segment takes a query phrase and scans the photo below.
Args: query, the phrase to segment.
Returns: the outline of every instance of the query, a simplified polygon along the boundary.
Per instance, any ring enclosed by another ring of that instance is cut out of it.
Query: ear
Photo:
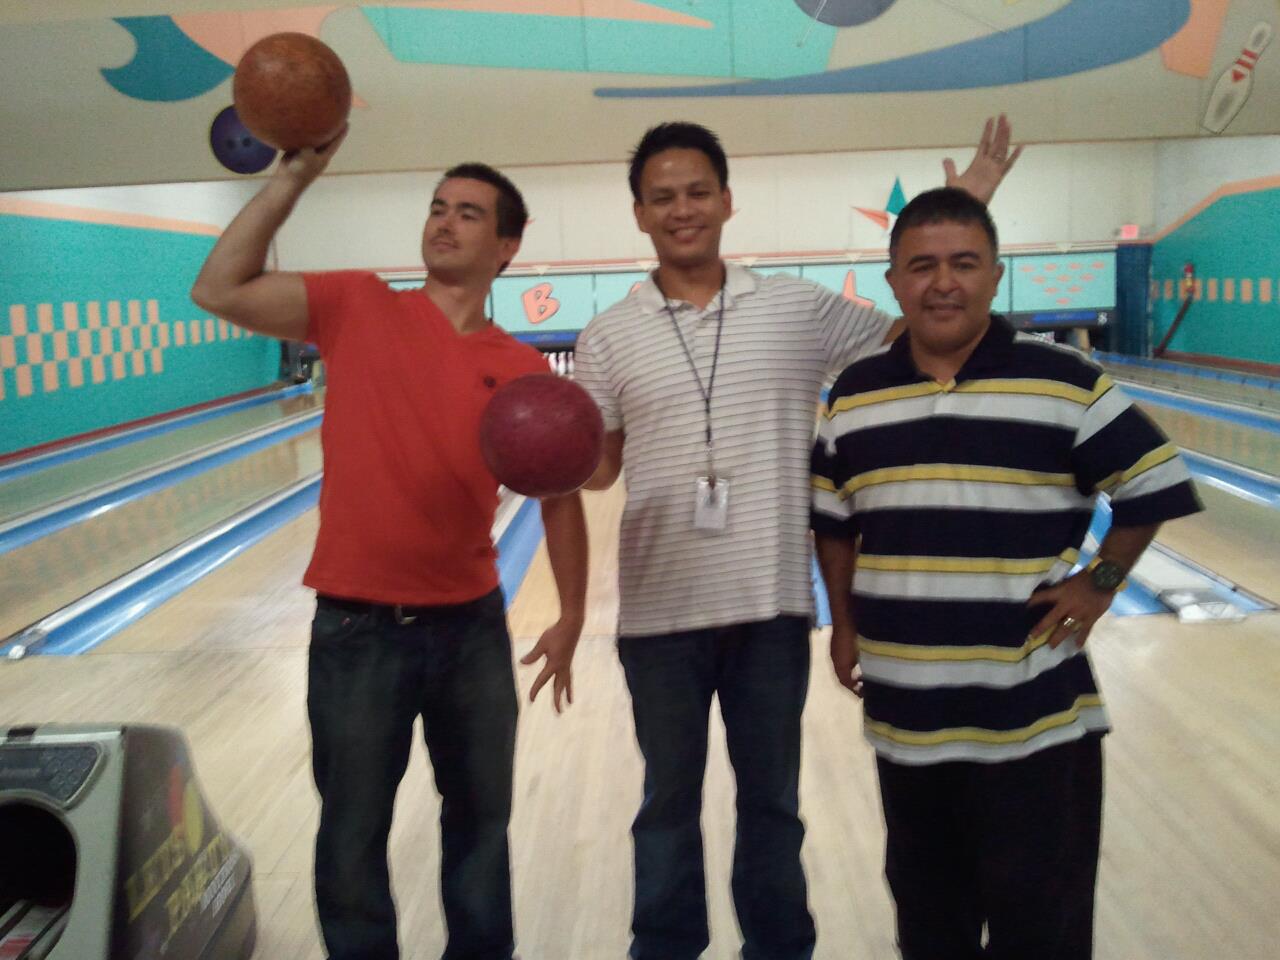
[[[643,205],[639,200],[633,202],[633,214],[635,218],[638,230],[643,233],[648,234],[650,232],[645,225],[643,217]]]
[[[725,208],[728,212],[725,220],[731,219],[735,212],[733,205],[732,191],[727,186],[722,189],[722,198]]]
[[[1003,260],[998,257],[993,270],[995,283],[998,284],[1002,280],[1005,270],[1005,266]]]
[[[499,256],[499,261],[502,266],[499,272],[506,269],[514,259],[520,248],[521,244],[521,240],[513,237],[505,237],[500,239],[498,250]]]

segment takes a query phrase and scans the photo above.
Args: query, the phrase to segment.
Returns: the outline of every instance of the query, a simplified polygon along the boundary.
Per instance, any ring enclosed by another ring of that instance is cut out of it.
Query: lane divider
[[[16,660],[32,653],[48,655],[73,655],[86,652],[138,620],[317,504],[322,474],[317,472],[240,512],[156,558],[32,624],[0,644],[0,655]],[[521,498],[507,501],[500,509],[494,528],[499,553],[498,571],[508,608],[517,593],[543,535],[538,502]]]
[[[97,516],[144,496],[164,489],[204,472],[319,427],[324,410],[301,413],[242,435],[202,447],[109,483],[0,524],[0,554],[19,548],[72,525]]]
[[[229,414],[291,397],[314,392],[314,385],[308,382],[164,420],[118,431],[73,445],[25,458],[0,466],[0,482],[4,482],[48,468],[224,416]]]

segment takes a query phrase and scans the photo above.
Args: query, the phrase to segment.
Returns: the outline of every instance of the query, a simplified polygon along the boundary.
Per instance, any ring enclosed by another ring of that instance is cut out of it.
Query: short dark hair
[[[496,188],[498,196],[495,214],[498,237],[521,239],[528,219],[528,212],[522,195],[511,180],[489,165],[477,162],[466,162],[447,169],[441,181],[457,178],[475,180],[490,184]]]
[[[998,238],[997,231],[986,205],[964,190],[952,187],[943,187],[930,190],[916,196],[899,214],[891,233],[890,244],[890,260],[892,265],[901,237],[907,230],[926,225],[941,223],[978,224],[989,238],[993,258],[998,254]]]
[[[641,176],[645,165],[652,156],[670,149],[692,149],[705,153],[716,172],[721,189],[728,187],[728,165],[726,155],[717,135],[706,127],[690,122],[677,121],[664,123],[648,129],[631,154],[629,174],[629,185],[635,201],[641,201]]]

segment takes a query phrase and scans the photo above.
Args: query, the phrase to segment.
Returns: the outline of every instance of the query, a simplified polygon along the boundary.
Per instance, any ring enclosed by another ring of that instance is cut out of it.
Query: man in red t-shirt
[[[435,190],[421,243],[429,278],[421,290],[393,291],[373,274],[357,272],[303,274],[264,271],[268,245],[307,186],[320,175],[342,140],[326,148],[285,155],[274,175],[223,232],[191,292],[196,303],[213,314],[262,334],[317,343],[326,362],[328,384],[322,433],[325,466],[316,549],[303,581],[318,592],[309,656],[308,699],[315,781],[322,801],[314,877],[320,926],[331,960],[395,960],[398,956],[395,909],[388,876],[387,847],[395,794],[409,755],[413,722],[420,715],[442,803],[441,889],[448,937],[444,960],[511,960],[514,948],[508,842],[517,701],[505,615],[490,535],[499,486],[480,457],[480,415],[495,388],[521,375],[547,372],[540,355],[494,326],[484,313],[490,285],[517,252],[527,215],[520,193],[502,174],[479,163],[450,169]],[[541,511],[562,613],[522,663],[545,659],[529,698],[551,681],[555,708],[572,701],[571,662],[584,617],[587,541],[581,498],[576,494],[541,501]]]

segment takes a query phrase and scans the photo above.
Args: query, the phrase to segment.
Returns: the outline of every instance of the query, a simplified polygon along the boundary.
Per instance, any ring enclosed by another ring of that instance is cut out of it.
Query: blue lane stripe
[[[500,582],[507,609],[514,600],[544,534],[539,501],[526,497],[500,538],[497,547],[499,553],[498,568]]]
[[[138,481],[70,506],[0,533],[0,554],[19,548],[74,524],[96,516],[146,495],[166,488],[204,472],[318,427],[324,411],[318,411],[282,429],[173,468],[159,475]]]
[[[45,643],[33,652],[43,655],[74,655],[88,651],[143,617],[196,582],[317,504],[321,480],[317,478],[280,503],[233,528],[199,549],[177,560],[50,633]],[[537,500],[525,500],[498,542],[500,579],[508,607],[519,589],[543,536],[543,532]],[[0,647],[0,657],[8,651]]]
[[[1208,484],[1240,498],[1273,509],[1280,509],[1280,479],[1265,477],[1237,470],[1190,451],[1182,450],[1181,454],[1189,469],[1198,481]]]
[[[1125,394],[1134,399],[1157,406],[1180,410],[1198,416],[1227,422],[1272,434],[1280,435],[1280,417],[1263,414],[1207,402],[1187,396],[1174,396],[1126,382],[1120,385]]]
[[[29,460],[22,460],[0,467],[0,482],[5,482],[58,465],[76,460],[145,439],[150,438],[236,412],[297,395],[313,392],[314,386],[310,382],[261,395],[140,428],[126,434],[110,435],[59,451],[34,456]]]
[[[1222,381],[1250,386],[1268,390],[1280,390],[1280,380],[1228,370],[1222,370],[1154,359],[1140,358],[1119,354],[1096,351],[1095,356],[1098,361],[1104,363],[1165,371],[1196,378]]]
[[[240,524],[191,553],[156,571],[128,589],[89,610],[50,633],[45,643],[33,652],[43,655],[73,655],[87,651],[138,620],[203,577],[315,505],[318,500],[320,482],[318,478],[270,509]]]

